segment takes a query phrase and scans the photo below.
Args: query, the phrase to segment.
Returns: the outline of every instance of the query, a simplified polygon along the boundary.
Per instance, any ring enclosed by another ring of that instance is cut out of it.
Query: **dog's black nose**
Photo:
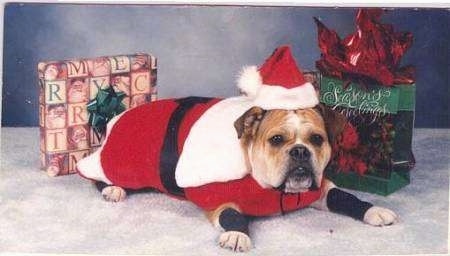
[[[295,160],[300,161],[305,161],[310,159],[310,155],[311,155],[309,151],[306,147],[302,146],[296,146],[289,151],[289,155]]]

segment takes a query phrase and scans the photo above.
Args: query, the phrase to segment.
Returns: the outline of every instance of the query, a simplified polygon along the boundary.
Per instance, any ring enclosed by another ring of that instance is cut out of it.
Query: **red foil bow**
[[[343,41],[335,31],[329,29],[316,18],[314,18],[318,28],[318,41],[321,52],[321,58],[316,63],[317,68],[325,75],[332,76],[346,81],[350,81],[365,84],[371,84],[375,83],[387,86],[391,86],[395,84],[409,84],[414,83],[414,68],[411,66],[399,67],[401,58],[412,43],[413,37],[411,33],[407,32],[395,32],[392,25],[380,23],[380,18],[383,12],[383,9],[360,9],[357,14],[356,19],[356,32],[347,36]]]

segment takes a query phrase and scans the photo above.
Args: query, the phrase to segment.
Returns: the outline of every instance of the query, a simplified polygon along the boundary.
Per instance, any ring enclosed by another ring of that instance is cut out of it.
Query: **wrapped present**
[[[347,116],[348,122],[343,132],[333,146],[333,157],[326,172],[328,177],[340,186],[383,195],[387,195],[410,183],[409,170],[414,166],[415,162],[411,147],[414,118],[415,98],[414,70],[411,66],[400,67],[400,59],[412,42],[412,35],[408,33],[399,33],[394,31],[392,26],[380,23],[381,9],[359,10],[356,18],[357,26],[356,32],[341,40],[335,31],[330,30],[317,19],[319,44],[321,51],[321,59],[315,63],[320,72],[320,101]]]
[[[40,145],[41,163],[41,168],[47,171],[50,176],[69,174],[75,172],[75,165],[82,158],[96,150],[101,144],[105,136],[105,124],[113,117],[126,109],[135,107],[156,99],[156,93],[157,63],[156,58],[148,54],[136,54],[132,55],[125,55],[72,60],[40,62],[38,66],[40,95],[39,100]]]

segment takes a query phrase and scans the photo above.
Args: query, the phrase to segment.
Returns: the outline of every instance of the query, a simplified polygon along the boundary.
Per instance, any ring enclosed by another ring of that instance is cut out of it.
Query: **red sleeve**
[[[185,192],[186,198],[204,210],[209,211],[215,210],[223,204],[228,203],[232,203],[237,204],[243,214],[254,216],[270,216],[303,208],[320,198],[320,190],[294,194],[285,194],[278,190],[272,189],[264,189],[248,174],[247,176],[241,179],[220,183],[212,183],[197,187],[185,188]]]
[[[234,203],[239,206],[243,214],[254,216],[265,216],[279,213],[279,206],[280,192],[272,189],[264,189],[259,186],[254,179],[248,175],[242,179],[219,183],[219,182],[208,184],[202,186],[186,188],[185,192],[187,199],[191,201],[204,210],[209,211],[216,209],[226,203]]]

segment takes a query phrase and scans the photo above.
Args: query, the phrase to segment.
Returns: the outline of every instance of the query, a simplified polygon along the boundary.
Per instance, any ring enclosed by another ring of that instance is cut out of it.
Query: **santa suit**
[[[233,123],[254,104],[245,97],[236,97],[223,100],[193,97],[177,100],[162,100],[146,104],[129,110],[114,119],[108,124],[107,137],[101,148],[91,155],[81,160],[77,166],[78,173],[87,178],[130,189],[153,188],[181,199],[187,199],[205,210],[213,210],[225,203],[234,203],[239,206],[243,214],[254,216],[268,216],[305,207],[320,198],[320,190],[294,194],[285,194],[279,190],[262,188],[252,177],[246,167],[244,156]]]

